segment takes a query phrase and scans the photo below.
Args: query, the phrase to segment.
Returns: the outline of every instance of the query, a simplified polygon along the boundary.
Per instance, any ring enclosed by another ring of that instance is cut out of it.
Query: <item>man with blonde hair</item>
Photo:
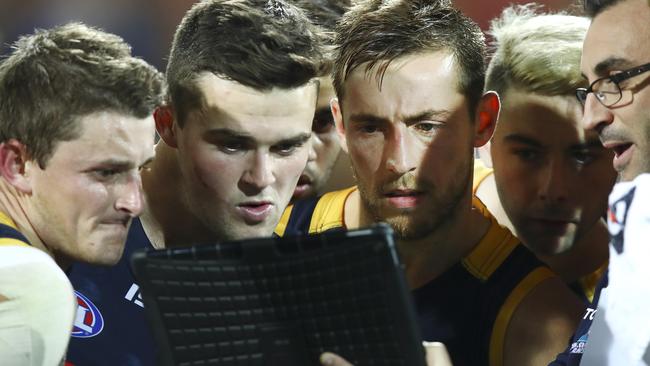
[[[380,221],[390,223],[397,235],[398,248],[412,292],[424,340],[444,342],[454,363],[460,365],[540,365],[562,348],[582,310],[579,301],[549,269],[544,266],[507,230],[500,226],[480,202],[472,199],[473,148],[484,144],[491,136],[499,110],[499,101],[496,93],[484,93],[484,38],[478,26],[452,6],[450,1],[423,0],[369,1],[358,2],[341,20],[337,29],[334,82],[337,98],[331,104],[343,148],[349,153],[358,186],[340,191],[327,193],[313,205],[298,201],[286,211],[275,233],[282,234],[300,232],[316,233],[334,229],[356,229]]]
[[[486,75],[486,90],[498,91],[502,104],[498,124],[491,142],[491,158],[494,171],[483,169],[476,174],[475,183],[477,194],[495,214],[506,213],[498,219],[510,226],[523,243],[548,265],[586,301],[590,300],[607,262],[608,252],[608,232],[603,218],[607,207],[607,197],[614,183],[616,175],[610,163],[613,154],[602,146],[595,131],[586,131],[581,125],[581,106],[575,98],[575,88],[586,85],[579,68],[582,45],[589,23],[587,18],[564,14],[538,13],[539,7],[532,5],[508,7],[490,26],[494,50]]]

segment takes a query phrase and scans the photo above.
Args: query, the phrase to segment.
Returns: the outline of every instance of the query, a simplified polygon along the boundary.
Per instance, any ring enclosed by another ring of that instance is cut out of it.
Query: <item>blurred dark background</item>
[[[134,53],[164,71],[168,51],[175,27],[187,10],[196,0],[0,0],[0,53],[4,55],[9,52],[9,45],[16,40],[19,35],[33,32],[34,28],[45,28],[75,20],[99,27],[121,36],[133,46]],[[529,1],[497,0],[455,0],[456,6],[480,24],[483,29],[488,29],[489,20],[497,16],[504,7],[512,3],[525,3]],[[576,9],[575,0],[547,0],[536,2],[551,10]]]

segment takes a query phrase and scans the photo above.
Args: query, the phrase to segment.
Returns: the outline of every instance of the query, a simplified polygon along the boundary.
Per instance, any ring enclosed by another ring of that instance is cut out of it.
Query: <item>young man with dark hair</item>
[[[616,185],[610,199],[610,209],[608,220],[611,238],[609,272],[599,285],[602,290],[597,292],[567,350],[556,359],[552,365],[579,365],[585,351],[584,365],[645,365],[650,363],[649,335],[647,326],[648,288],[646,282],[648,253],[646,252],[650,218],[647,208],[647,194],[650,183],[650,92],[648,85],[650,77],[650,4],[647,0],[584,0],[584,6],[592,21],[584,41],[581,68],[589,87],[577,89],[576,95],[584,107],[583,123],[585,128],[597,132],[603,145],[614,152],[613,166],[622,182]],[[598,319],[592,328],[591,322]]]
[[[89,331],[72,338],[68,358],[74,365],[155,364],[155,352],[145,319],[138,287],[129,268],[129,254],[134,250],[147,247],[160,248],[256,237],[270,236],[290,198],[307,161],[318,87],[322,57],[319,30],[310,23],[300,9],[281,0],[209,0],[196,3],[185,15],[175,34],[166,73],[169,90],[168,105],[155,112],[156,129],[162,140],[156,145],[156,160],[141,174],[147,205],[142,216],[131,227],[125,259],[114,268],[74,267],[70,277],[76,290],[88,299],[96,318],[102,313],[104,321],[103,329],[88,327]]]
[[[495,93],[483,94],[485,41],[478,26],[451,6],[451,1],[413,0],[383,1],[362,1],[345,14],[337,28],[334,85],[338,99],[332,102],[332,109],[344,149],[349,153],[359,186],[325,195],[314,205],[298,201],[285,212],[276,233],[317,232],[338,228],[354,229],[380,221],[387,221],[398,235],[398,247],[413,294],[424,340],[443,342],[447,346],[453,363],[459,365],[539,365],[565,346],[563,339],[571,333],[581,310],[580,302],[549,269],[545,267],[507,230],[499,226],[479,200],[472,200],[473,147],[484,145],[491,136],[499,110],[499,100]]]
[[[311,148],[308,163],[299,180],[295,191],[292,200],[302,199],[310,197],[314,198],[318,195],[323,193],[333,184],[337,187],[344,187],[352,183],[352,175],[349,169],[349,162],[345,154],[340,154],[341,148],[329,104],[335,96],[331,75],[334,55],[333,44],[334,29],[339,19],[351,5],[349,0],[327,0],[323,1],[295,0],[294,3],[303,9],[312,22],[322,28],[325,42],[322,75],[319,79],[319,90],[315,116],[312,125],[312,131]]]
[[[99,265],[113,265],[121,258],[131,220],[142,212],[143,202],[140,171],[153,157],[154,127],[152,112],[162,102],[163,88],[162,76],[151,66],[131,56],[130,48],[120,37],[77,23],[72,23],[20,38],[14,46],[14,50],[0,65],[0,227],[0,358],[4,364],[54,365],[61,363],[69,337],[75,308],[73,292],[61,269],[68,270],[73,261]]]

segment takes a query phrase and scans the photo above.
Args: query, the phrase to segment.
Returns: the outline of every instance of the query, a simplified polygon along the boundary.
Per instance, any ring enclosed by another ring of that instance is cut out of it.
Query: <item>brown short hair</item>
[[[144,118],[153,112],[154,108],[162,102],[163,90],[163,79],[161,74],[143,60],[132,57],[130,47],[119,37],[79,23],[72,23],[47,30],[37,30],[33,35],[23,36],[13,46],[13,51],[0,65],[0,142],[17,139],[25,145],[30,158],[36,160],[43,169],[60,141],[69,141],[79,137],[81,133],[78,118],[98,111],[109,110]]]
[[[338,22],[346,11],[351,7],[351,0],[293,0],[292,2],[304,10],[309,19],[316,25],[321,28],[324,41],[324,59],[321,68],[323,75],[330,75],[333,69],[334,47],[334,31]]]
[[[321,73],[322,49],[319,30],[311,23],[300,9],[281,0],[206,0],[195,4],[186,14],[176,31],[166,71],[170,101],[173,105],[178,123],[182,127],[188,111],[201,106],[201,95],[196,91],[195,77],[203,72],[210,72],[216,75],[259,90],[269,90],[273,88],[291,88],[302,86]]]
[[[343,84],[351,72],[363,64],[367,73],[377,67],[376,75],[380,81],[390,62],[400,57],[430,51],[447,50],[452,54],[458,66],[460,84],[458,88],[468,98],[471,117],[483,91],[485,68],[485,43],[483,34],[477,24],[454,8],[449,0],[366,0],[360,2],[344,15],[339,23],[335,42],[338,51],[334,63],[334,88],[341,104],[344,94]]]
[[[583,0],[583,7],[586,14],[591,17],[594,17],[606,9],[620,2],[622,0]]]

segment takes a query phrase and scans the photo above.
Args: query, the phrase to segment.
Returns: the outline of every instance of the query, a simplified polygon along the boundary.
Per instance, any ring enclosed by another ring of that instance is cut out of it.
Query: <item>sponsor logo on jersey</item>
[[[579,338],[576,342],[573,342],[570,348],[570,353],[575,354],[582,354],[584,353],[584,349],[587,343],[588,338],[588,334],[585,334]]]
[[[125,295],[124,298],[130,302],[132,302],[137,305],[143,308],[144,308],[144,305],[143,305],[141,293],[138,285],[134,283],[133,283]]]
[[[104,324],[103,318],[99,310],[89,299],[79,292],[75,291],[77,299],[77,304],[78,304],[72,333],[72,337],[79,338],[88,338],[96,336],[103,330]]]
[[[629,209],[630,206],[634,197],[636,187],[635,187],[618,200],[610,205],[608,215],[608,226],[611,238],[611,243],[618,254],[622,253],[624,249],[623,247],[624,243],[624,230]]]

